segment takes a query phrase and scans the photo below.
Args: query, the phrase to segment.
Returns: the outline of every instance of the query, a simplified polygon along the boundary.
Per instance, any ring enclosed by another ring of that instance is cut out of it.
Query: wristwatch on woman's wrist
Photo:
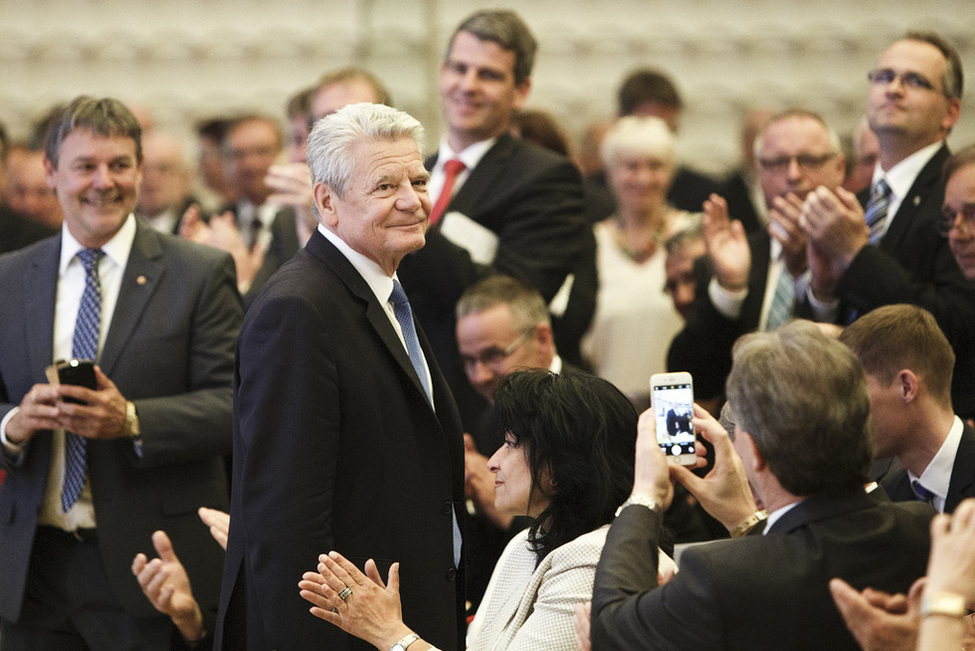
[[[394,644],[390,647],[390,651],[406,651],[409,646],[415,641],[419,639],[419,635],[415,633],[411,633]]]

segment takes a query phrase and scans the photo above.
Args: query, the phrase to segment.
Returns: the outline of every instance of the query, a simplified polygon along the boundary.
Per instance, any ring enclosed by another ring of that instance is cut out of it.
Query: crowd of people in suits
[[[491,9],[465,18],[447,42],[438,82],[447,132],[426,159],[423,126],[398,109],[376,76],[356,67],[334,71],[287,101],[288,138],[271,115],[243,113],[199,124],[199,185],[179,140],[155,128],[147,110],[108,98],[79,97],[49,111],[25,143],[11,143],[0,128],[0,550],[0,650],[51,648],[383,649],[930,648],[975,637],[975,543],[975,429],[975,144],[952,154],[945,140],[961,116],[963,66],[953,46],[934,33],[910,32],[883,49],[869,73],[866,117],[849,152],[823,116],[800,107],[745,116],[743,167],[720,183],[681,165],[676,156],[682,101],[674,83],[658,70],[636,70],[620,85],[617,119],[592,133],[599,166],[575,158],[553,116],[527,109],[537,42],[516,12]],[[648,379],[665,370],[692,372],[697,404],[692,415],[670,410],[667,427],[697,433],[697,461],[691,469],[668,464],[656,441]],[[91,386],[60,383],[45,369],[72,357],[94,361]]]

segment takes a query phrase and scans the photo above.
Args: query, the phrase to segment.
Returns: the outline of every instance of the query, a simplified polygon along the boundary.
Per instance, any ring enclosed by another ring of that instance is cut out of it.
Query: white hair
[[[628,154],[660,159],[670,166],[674,166],[676,142],[674,134],[662,119],[655,117],[626,116],[617,120],[606,134],[601,145],[600,151],[603,162],[607,167],[613,166],[620,156]]]
[[[355,158],[351,150],[358,143],[364,141],[394,141],[411,137],[422,152],[424,131],[419,121],[404,112],[382,104],[359,103],[346,106],[336,112],[321,119],[315,125],[307,140],[307,160],[311,173],[313,183],[323,183],[340,197],[344,197],[355,171]]]

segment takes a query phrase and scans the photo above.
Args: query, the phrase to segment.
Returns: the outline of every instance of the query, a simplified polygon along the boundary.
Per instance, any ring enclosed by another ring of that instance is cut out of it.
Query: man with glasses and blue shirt
[[[890,45],[880,56],[876,66],[869,74],[868,120],[880,143],[880,155],[870,188],[857,196],[844,191],[819,188],[806,199],[800,223],[809,240],[811,283],[806,295],[811,313],[821,318],[847,323],[877,307],[894,303],[909,303],[924,307],[934,314],[957,355],[951,394],[957,411],[966,417],[975,414],[975,347],[972,343],[975,305],[975,283],[965,279],[950,250],[948,240],[938,229],[946,186],[940,174],[950,154],[945,139],[959,118],[963,85],[962,65],[956,50],[936,33],[912,32]]]

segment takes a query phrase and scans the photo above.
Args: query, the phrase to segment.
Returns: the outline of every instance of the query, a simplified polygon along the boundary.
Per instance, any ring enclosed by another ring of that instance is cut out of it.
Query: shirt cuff
[[[738,319],[741,313],[744,302],[748,294],[748,288],[736,291],[728,290],[720,286],[716,278],[712,277],[708,286],[708,295],[712,303],[719,313],[730,319]]]
[[[814,317],[817,322],[835,323],[839,312],[839,298],[828,301],[822,301],[816,298],[810,284],[806,284],[805,293]]]

